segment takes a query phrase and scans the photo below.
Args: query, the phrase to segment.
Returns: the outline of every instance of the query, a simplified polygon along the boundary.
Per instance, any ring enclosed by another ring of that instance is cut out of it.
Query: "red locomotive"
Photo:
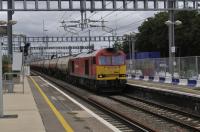
[[[125,55],[121,50],[117,50],[113,48],[105,48],[95,51],[94,51],[87,53],[81,53],[75,56],[69,56],[48,60],[36,61],[31,63],[31,68],[36,69],[34,70],[39,70],[39,69],[46,73],[57,76],[70,82],[74,84],[78,84],[94,90],[100,92],[120,92],[124,89],[126,81],[126,74]]]

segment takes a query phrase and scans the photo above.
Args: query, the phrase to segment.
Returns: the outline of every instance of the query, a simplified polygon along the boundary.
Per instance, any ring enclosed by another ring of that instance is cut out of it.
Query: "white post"
[[[197,75],[196,79],[198,80],[199,73],[198,72],[198,56],[195,56],[195,60],[196,64],[195,62],[196,68],[196,77]]]
[[[0,47],[0,117],[3,117],[3,93],[2,80],[2,42],[1,40]],[[2,40],[2,37],[1,38]]]
[[[23,95],[24,93],[24,73],[25,75],[24,70],[24,48],[23,46],[22,59],[22,69],[21,67],[22,71],[23,81]]]

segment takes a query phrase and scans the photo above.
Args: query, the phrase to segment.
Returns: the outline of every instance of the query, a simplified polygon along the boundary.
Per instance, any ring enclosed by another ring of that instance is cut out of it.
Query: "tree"
[[[119,50],[122,50],[123,48],[122,42],[116,41],[115,41],[113,45],[113,48],[115,48]]]
[[[165,26],[165,21],[167,21],[169,16],[167,12],[163,12],[156,14],[155,17],[151,17],[146,20],[148,21],[143,22],[143,24],[138,28],[139,32],[137,35],[136,46],[136,50],[141,51],[139,52],[150,51],[160,51],[162,57],[168,57],[169,46],[168,45],[168,28],[166,24]],[[175,46],[179,49],[179,53],[175,55],[178,56],[191,56],[200,55],[200,16],[197,11],[180,11],[182,12],[177,12],[175,15],[175,19],[178,20],[182,21],[182,25],[176,26],[175,27]]]
[[[125,51],[123,52],[127,54],[128,52],[129,54],[129,52],[131,41],[130,37],[132,37],[132,40],[135,36],[133,34],[127,35],[128,34],[124,35],[125,39],[124,38],[123,42],[115,42],[113,46],[114,48],[119,49]]]
[[[152,17],[148,18],[147,21],[143,22],[143,24],[138,28],[139,32],[137,35],[137,39],[135,45],[136,43],[136,49],[141,52],[159,51],[161,52],[161,56],[167,56],[168,52],[168,27],[164,24],[167,19],[168,19],[168,15],[166,12],[162,12],[157,14],[156,14],[154,18]]]

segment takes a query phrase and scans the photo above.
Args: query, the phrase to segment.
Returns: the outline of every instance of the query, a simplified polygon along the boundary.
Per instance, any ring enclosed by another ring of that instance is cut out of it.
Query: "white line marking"
[[[133,86],[136,86],[146,88],[152,89],[160,91],[164,91],[178,94],[190,96],[200,98],[200,95],[189,93],[178,91],[171,90],[165,89],[155,88],[157,87],[145,86],[136,84],[126,83]]]
[[[65,93],[61,90],[57,88],[57,87],[50,83],[40,76],[39,76],[42,80],[55,89],[66,97],[74,103],[79,106],[90,114],[102,123],[108,127],[115,132],[121,132],[121,131],[111,124],[99,116],[89,109],[81,104],[71,97]]]

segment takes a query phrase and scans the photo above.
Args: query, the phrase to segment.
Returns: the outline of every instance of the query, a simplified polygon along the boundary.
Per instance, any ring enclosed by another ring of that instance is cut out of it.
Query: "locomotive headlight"
[[[102,78],[102,75],[99,75],[99,78]]]
[[[103,78],[103,75],[98,75],[98,78]]]

